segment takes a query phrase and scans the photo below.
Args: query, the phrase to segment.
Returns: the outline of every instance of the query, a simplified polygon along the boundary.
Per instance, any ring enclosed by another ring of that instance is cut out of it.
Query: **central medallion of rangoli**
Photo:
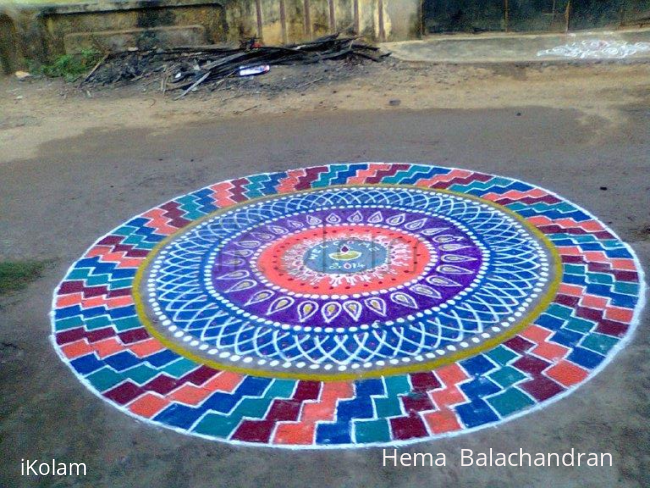
[[[180,352],[191,352],[222,367],[245,365],[262,373],[321,377],[353,372],[361,376],[372,376],[437,361],[456,353],[480,348],[485,341],[511,332],[551,286],[551,250],[530,227],[495,206],[451,193],[414,188],[358,186],[308,191],[247,203],[209,217],[160,248],[148,269],[148,279],[141,284],[151,328],[163,335]]]

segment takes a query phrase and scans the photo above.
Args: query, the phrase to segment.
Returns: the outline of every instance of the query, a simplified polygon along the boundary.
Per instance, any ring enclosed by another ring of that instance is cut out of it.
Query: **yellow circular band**
[[[357,184],[353,185],[332,185],[328,187],[310,189],[255,198],[244,202],[220,209],[197,220],[161,241],[152,249],[138,269],[134,280],[132,293],[138,317],[149,333],[169,349],[189,359],[216,369],[263,377],[326,381],[340,381],[387,376],[403,373],[429,371],[472,356],[496,346],[517,334],[535,320],[548,306],[555,296],[562,278],[562,266],[559,254],[555,246],[542,232],[520,215],[501,205],[475,196],[449,190],[420,187],[413,185],[369,184]],[[553,277],[545,295],[528,314],[504,332],[477,345],[428,361],[367,371],[334,374],[312,373],[303,373],[291,371],[273,371],[250,368],[208,359],[187,350],[170,340],[154,327],[146,312],[146,308],[140,290],[148,266],[160,250],[181,234],[185,233],[206,220],[240,207],[296,193],[323,191],[329,188],[352,188],[355,187],[408,188],[450,194],[477,201],[492,206],[516,219],[532,234],[545,245],[553,261]]]

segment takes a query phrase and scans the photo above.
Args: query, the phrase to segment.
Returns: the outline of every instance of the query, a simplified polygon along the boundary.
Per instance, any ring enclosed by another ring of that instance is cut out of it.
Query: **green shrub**
[[[22,289],[28,284],[41,276],[42,272],[49,262],[45,261],[26,260],[24,261],[8,261],[0,262],[0,295],[10,292]]]
[[[66,54],[58,57],[53,63],[30,67],[30,71],[34,74],[41,74],[51,78],[62,77],[67,81],[71,82],[76,80],[93,68],[97,62],[101,59],[102,53],[92,49],[88,49],[75,54]]]

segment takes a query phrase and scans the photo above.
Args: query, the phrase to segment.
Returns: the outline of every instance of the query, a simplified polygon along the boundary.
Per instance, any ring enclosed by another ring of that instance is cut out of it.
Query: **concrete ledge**
[[[36,10],[42,15],[60,15],[86,13],[101,13],[113,11],[125,11],[132,10],[149,9],[214,5],[224,6],[222,1],[198,0],[113,0],[111,1],[102,1],[82,3],[52,4],[28,4],[23,8]]]
[[[131,29],[116,31],[106,31],[65,34],[64,39],[65,53],[77,53],[87,49],[98,48],[103,51],[124,51],[131,47],[136,47],[140,49],[150,49],[156,47],[165,48],[207,44],[206,27],[199,25],[192,26],[181,26],[161,27],[149,29]]]
[[[508,34],[474,35],[457,35],[434,37],[423,40],[389,43],[383,45],[392,52],[394,57],[405,61],[414,62],[468,64],[501,63],[510,63],[523,62],[527,63],[548,62],[633,59],[650,59],[650,50],[638,50],[634,53],[624,54],[618,46],[622,43],[634,44],[639,43],[650,43],[650,29],[639,30],[597,31],[563,34],[516,35]],[[561,55],[560,51],[539,55],[540,51],[545,51],[577,43],[590,43],[598,40],[601,44],[592,55],[584,51],[585,57],[579,57],[580,49],[574,50],[576,57]],[[619,56],[614,52],[619,48]],[[602,51],[601,55],[596,54],[598,50]]]
[[[25,67],[25,59],[31,59],[46,63],[65,53],[77,52],[81,49],[93,47],[99,50],[118,50],[130,47],[146,48],[198,44],[215,44],[238,38],[242,35],[254,35],[253,31],[239,26],[234,32],[229,26],[226,9],[223,2],[206,0],[124,0],[100,2],[50,5],[0,6],[0,61],[3,73],[9,73]],[[225,0],[232,4],[235,0]]]
[[[67,5],[60,8],[48,8],[38,11],[36,17],[45,46],[47,58],[51,58],[59,54],[75,52],[82,48],[94,47],[99,50],[123,50],[130,47],[146,48],[193,44],[218,43],[226,41],[228,37],[228,27],[226,22],[225,9],[222,3],[190,0],[164,0],[159,2],[125,1],[99,5],[95,4]]]

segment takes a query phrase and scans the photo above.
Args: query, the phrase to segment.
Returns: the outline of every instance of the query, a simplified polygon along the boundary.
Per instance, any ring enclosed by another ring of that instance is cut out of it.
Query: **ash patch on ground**
[[[306,65],[283,65],[271,66],[269,72],[260,75],[243,77],[234,76],[206,82],[188,93],[188,97],[206,98],[212,93],[223,95],[223,99],[230,99],[238,96],[263,95],[270,99],[289,92],[302,93],[322,87],[352,81],[356,79],[367,78],[380,80],[388,71],[419,71],[400,61],[388,58],[381,63],[352,58],[343,60],[332,60]],[[80,85],[81,89],[90,93],[111,90],[130,89],[145,92],[164,92],[171,98],[178,96],[178,91],[171,92],[164,88],[160,73],[162,68],[155,68],[131,80],[109,81],[115,78],[113,68],[108,67],[106,71],[91,82]]]
[[[317,64],[301,66],[274,66],[267,74],[251,77],[237,77],[225,79],[223,83],[214,82],[206,87],[212,91],[229,92],[258,93],[273,97],[288,91],[304,92],[304,91],[325,85],[346,81],[359,77],[364,77],[374,73],[382,72],[381,68],[370,62],[348,61],[326,61]]]
[[[485,69],[479,77],[475,71],[456,66],[423,66],[388,57],[380,63],[354,58],[342,60],[331,60],[305,65],[283,65],[271,66],[269,72],[261,75],[244,77],[234,76],[206,82],[188,93],[184,98],[197,100],[218,99],[224,102],[242,97],[257,97],[272,100],[287,94],[303,96],[322,88],[331,89],[330,93],[336,94],[338,86],[360,86],[367,84],[383,88],[384,91],[391,91],[393,86],[401,86],[417,80],[427,80],[432,84],[452,86],[472,78],[485,78],[488,73]],[[98,77],[91,83],[84,84],[80,88],[90,96],[106,94],[112,92],[134,94],[139,92],[145,94],[161,93],[163,89],[159,70],[152,70],[133,80],[123,80],[116,83],[106,82],[104,77]],[[178,96],[178,92],[165,91],[166,98],[172,99]],[[113,79],[113,75],[109,72],[106,79]],[[401,79],[395,84],[395,75]],[[460,71],[466,72],[459,76]]]
[[[238,48],[218,46],[207,46],[192,48],[178,48],[169,50],[133,51],[106,54],[87,75],[81,83],[81,87],[98,86],[112,86],[144,80],[146,84],[159,82],[161,92],[173,91],[179,93],[175,98],[182,98],[200,88],[209,86],[211,91],[223,85],[231,89],[248,87],[251,83],[237,83],[233,80],[247,81],[261,77],[264,81],[258,84],[264,88],[282,91],[314,85],[323,80],[331,81],[335,77],[343,77],[350,67],[362,65],[364,61],[381,62],[390,55],[374,46],[361,42],[355,37],[339,37],[338,33],[298,45],[280,46],[261,46],[255,41],[244,43]],[[272,68],[281,72],[280,76],[268,75]],[[282,70],[282,66],[295,69]]]
[[[355,80],[382,79],[387,71],[404,70],[410,69],[399,61],[391,60],[379,64],[368,61],[345,60],[347,61],[327,61],[312,65],[274,66],[267,74],[251,77],[234,77],[208,84],[205,88],[205,92],[211,92],[225,101],[243,96],[259,96],[271,100],[288,93],[302,96],[321,88],[332,88],[335,94],[337,85],[344,85]],[[193,96],[207,96],[200,89]]]

